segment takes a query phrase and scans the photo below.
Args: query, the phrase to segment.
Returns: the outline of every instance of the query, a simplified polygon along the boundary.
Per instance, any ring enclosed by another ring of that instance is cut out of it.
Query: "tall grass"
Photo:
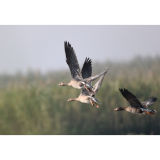
[[[91,105],[78,102],[67,102],[67,99],[71,98],[78,97],[80,90],[65,86],[63,87],[57,86],[61,81],[68,82],[71,77],[69,71],[63,71],[51,72],[43,75],[39,72],[29,72],[25,75],[18,73],[14,75],[0,75],[0,134],[34,134],[39,135],[43,134],[78,135],[96,135],[129,134],[160,134],[160,111],[159,107],[160,93],[160,57],[157,56],[153,58],[149,57],[143,58],[138,56],[129,62],[122,62],[112,63],[114,62],[96,63],[93,64],[93,75],[97,74],[109,66],[109,70],[105,77],[101,88],[95,97],[102,103],[99,109]],[[149,96],[155,96],[158,98],[157,102],[149,108],[157,110],[156,116],[147,115],[143,116],[136,115],[126,112],[116,112],[113,110],[117,107],[125,107],[130,104],[124,99],[119,91],[119,88],[125,88],[132,92],[141,101],[149,99]]]

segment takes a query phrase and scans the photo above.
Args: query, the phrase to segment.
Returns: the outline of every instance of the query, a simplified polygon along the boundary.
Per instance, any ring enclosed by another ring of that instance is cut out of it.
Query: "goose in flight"
[[[97,107],[98,108],[100,107],[96,104],[98,103],[102,104],[94,97],[96,93],[97,93],[101,86],[105,75],[107,73],[104,73],[93,87],[93,90],[94,94],[85,89],[84,90],[82,89],[80,94],[78,98],[71,98],[66,101],[79,101],[83,103],[84,103],[92,104],[94,107],[94,103]],[[91,83],[90,81],[89,83]]]
[[[140,102],[137,98],[136,96],[135,96],[130,92],[126,89],[122,90],[124,89],[119,89],[124,98],[130,103],[130,106],[128,107],[119,107],[115,109],[115,111],[119,111],[123,110],[133,113],[133,114],[146,115],[146,114],[155,115],[156,111],[157,112],[156,110],[152,110],[148,109],[148,106],[152,105],[153,103],[157,101],[157,98],[155,97],[150,97],[150,99],[143,102]]]
[[[91,63],[92,63],[90,59],[89,58],[85,60],[82,70],[80,71],[79,63],[78,62],[77,57],[74,50],[69,43],[65,42],[64,43],[65,53],[66,57],[66,61],[70,69],[71,74],[72,78],[70,82],[68,83],[61,82],[59,85],[60,86],[71,86],[78,89],[86,89],[90,92],[94,93],[93,90],[93,88],[90,82],[95,80],[108,71],[108,69],[106,69],[98,75],[94,76],[91,77],[92,71]],[[85,71],[87,70],[90,70],[90,72]]]

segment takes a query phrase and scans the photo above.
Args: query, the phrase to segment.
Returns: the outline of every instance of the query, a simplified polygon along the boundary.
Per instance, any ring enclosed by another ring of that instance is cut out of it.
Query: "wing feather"
[[[91,59],[86,57],[85,61],[82,68],[81,74],[83,78],[83,79],[91,77],[92,73],[92,63]]]
[[[155,104],[153,103],[157,101],[157,98],[155,97],[150,97],[150,99],[143,102],[140,102],[147,107],[150,105]]]
[[[90,77],[83,80],[90,82],[95,80],[106,73],[108,72],[106,71],[110,70],[108,68],[106,69],[102,72],[99,74],[95,76]]]
[[[79,78],[77,79],[81,78],[79,63],[78,62],[77,57],[73,48],[72,46],[71,48],[71,43],[70,45],[68,41],[68,44],[65,40],[64,44],[66,59],[66,61],[70,69],[71,74],[72,78]]]
[[[137,108],[141,107],[139,108],[144,108],[141,103],[137,98],[137,97],[130,92],[126,89],[124,87],[124,91],[123,89],[119,89],[124,98],[130,103],[131,107]]]
[[[93,91],[96,93],[97,93],[101,86],[106,73],[104,73],[93,87]]]

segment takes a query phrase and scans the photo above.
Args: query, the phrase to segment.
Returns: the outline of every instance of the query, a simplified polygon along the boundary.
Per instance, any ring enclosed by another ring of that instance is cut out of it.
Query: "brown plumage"
[[[81,71],[80,70],[79,64],[77,58],[77,57],[74,50],[69,42],[64,42],[65,53],[66,57],[66,62],[68,65],[69,66],[72,78],[72,80],[68,83],[61,82],[59,85],[60,86],[71,86],[78,89],[86,89],[90,92],[94,93],[93,90],[93,86],[92,88],[91,81],[97,80],[96,79],[98,78],[108,71],[108,69],[106,69],[98,75],[94,76],[91,77],[92,73],[92,63],[91,59],[87,58],[86,58]]]
[[[100,107],[96,104],[99,103],[101,103],[94,97],[96,93],[97,93],[101,86],[106,73],[104,73],[93,87],[94,94],[93,94],[87,90],[85,89],[86,90],[81,90],[81,92],[78,98],[71,98],[66,101],[79,101],[83,103],[85,103],[92,104],[94,107],[94,103],[97,107],[98,108]]]
[[[115,109],[115,111],[119,111],[124,110],[130,112],[134,114],[145,115],[145,114],[156,115],[154,114],[158,111],[148,109],[148,106],[153,104],[153,103],[157,101],[157,98],[155,97],[150,97],[150,99],[143,102],[140,102],[135,95],[134,95],[126,89],[122,90],[124,89],[119,89],[124,98],[130,103],[130,106],[128,107],[119,107]]]

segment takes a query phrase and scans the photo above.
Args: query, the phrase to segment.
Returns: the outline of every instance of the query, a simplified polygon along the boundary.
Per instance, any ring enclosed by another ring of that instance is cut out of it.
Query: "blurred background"
[[[34,26],[30,25],[8,26],[2,25],[0,28],[0,134],[24,134],[41,135],[45,134],[58,135],[115,135],[138,134],[150,135],[151,134],[160,134],[160,111],[159,107],[160,73],[159,69],[160,67],[160,26],[134,26],[120,25],[114,26],[110,25],[98,26],[70,25],[58,26],[59,25],[51,26]],[[80,93],[80,90],[65,86],[61,87],[57,86],[61,82],[69,82],[71,79],[70,71],[65,61],[64,41],[69,41],[74,49],[81,68],[86,57],[90,57],[93,61],[92,70],[92,75],[98,74],[109,66],[109,70],[106,75],[102,85],[95,97],[102,103],[99,109],[91,105],[78,102],[67,102],[67,99],[78,97]],[[130,104],[124,99],[119,91],[119,88],[125,88],[132,92],[141,101],[147,100],[151,96],[157,97],[157,102],[149,108],[157,110],[157,114],[154,116],[148,115],[144,116],[140,116],[125,112],[115,112],[114,109],[118,107],[126,107]]]

